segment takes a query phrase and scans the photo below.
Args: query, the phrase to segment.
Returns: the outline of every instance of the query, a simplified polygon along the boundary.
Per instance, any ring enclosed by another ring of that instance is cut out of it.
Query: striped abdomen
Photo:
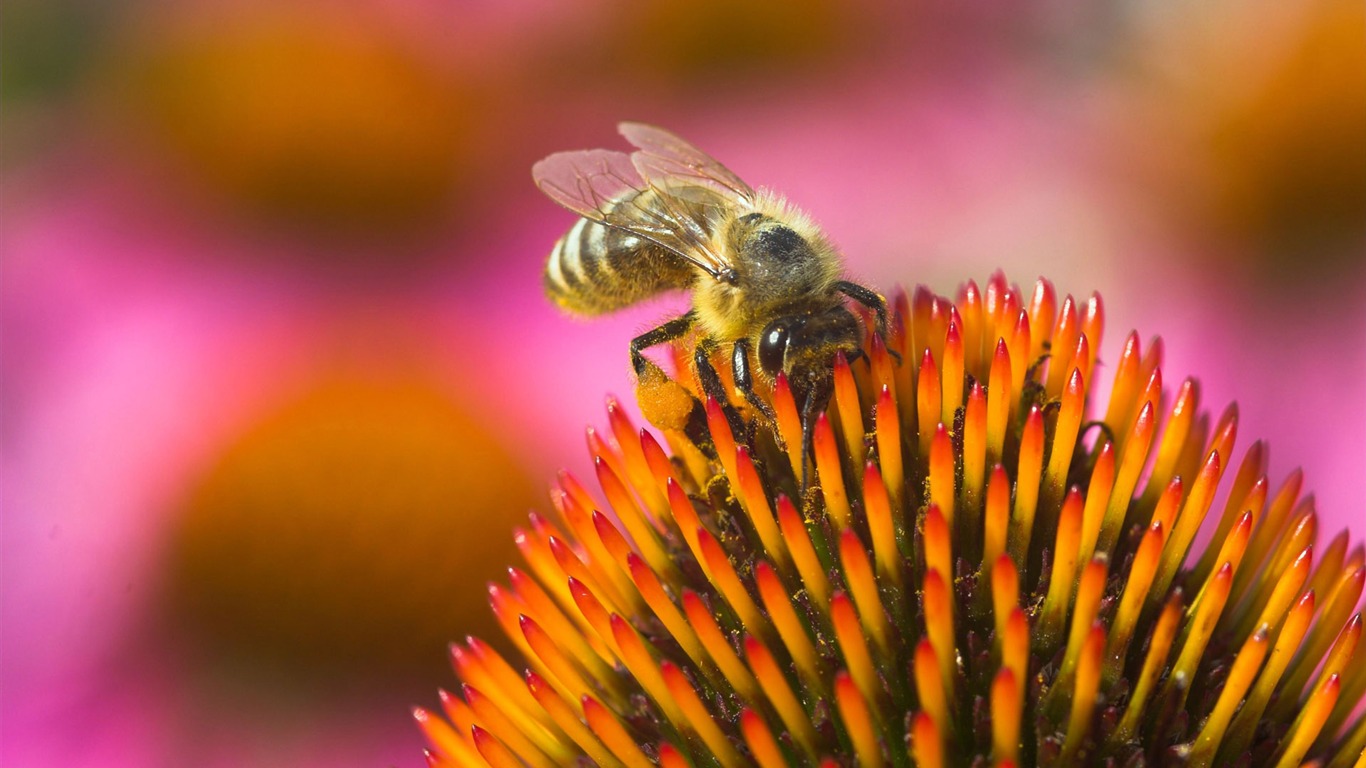
[[[678,255],[625,231],[581,218],[555,245],[548,258],[544,278],[545,287],[550,298],[563,308],[577,314],[594,315],[621,309],[666,291],[687,288],[694,278],[694,268]]]

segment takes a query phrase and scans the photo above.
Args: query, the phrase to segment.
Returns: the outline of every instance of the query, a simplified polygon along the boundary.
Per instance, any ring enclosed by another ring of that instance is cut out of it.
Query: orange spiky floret
[[[869,337],[858,360],[833,360],[833,396],[811,425],[809,451],[790,385],[782,375],[768,393],[776,423],[754,418],[743,399],[705,402],[707,441],[637,430],[618,402],[608,401],[609,430],[587,435],[601,495],[563,474],[551,492],[556,522],[535,516],[516,539],[530,572],[511,569],[511,586],[490,586],[494,611],[522,658],[506,658],[473,638],[453,651],[463,695],[442,694],[445,717],[417,709],[433,765],[527,765],[860,766],[1164,764],[1290,766],[1310,758],[1333,768],[1360,764],[1366,733],[1359,705],[1366,690],[1366,664],[1357,663],[1366,554],[1342,533],[1317,551],[1318,516],[1297,471],[1276,487],[1267,476],[1267,450],[1259,441],[1236,462],[1237,408],[1211,422],[1194,379],[1183,382],[1164,411],[1160,342],[1126,338],[1101,421],[1089,422],[1105,311],[1098,295],[1080,303],[1041,279],[1028,297],[997,272],[984,286],[964,285],[956,303],[922,288],[893,295],[887,335]],[[1225,500],[1216,520],[1205,521],[1222,488]],[[1201,527],[1213,529],[1207,545],[1194,546]]]

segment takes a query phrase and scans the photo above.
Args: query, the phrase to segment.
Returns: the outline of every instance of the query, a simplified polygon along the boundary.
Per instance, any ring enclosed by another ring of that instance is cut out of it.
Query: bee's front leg
[[[771,424],[776,423],[773,410],[754,390],[750,364],[750,345],[748,339],[742,338],[734,343],[732,364],[735,383],[736,387],[743,393],[747,401]]]
[[[885,341],[887,337],[889,324],[886,300],[879,294],[858,284],[848,281],[840,281],[835,284],[835,289],[857,302],[874,311],[877,319],[878,333]],[[888,354],[900,364],[902,357],[895,351],[888,348]]]
[[[888,313],[885,299],[877,293],[865,287],[849,281],[838,281],[834,286],[836,290],[875,312],[877,318],[878,332],[885,337],[888,329]]]
[[[711,362],[711,356],[718,346],[711,339],[704,339],[696,345],[694,352],[694,362],[699,382],[705,394],[717,402],[728,421],[733,435],[740,437],[746,435],[745,424],[735,409],[730,403],[728,393],[717,371]]]

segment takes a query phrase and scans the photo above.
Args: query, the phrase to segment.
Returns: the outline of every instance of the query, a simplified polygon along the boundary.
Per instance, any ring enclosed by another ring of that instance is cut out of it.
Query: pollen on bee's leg
[[[684,431],[688,427],[690,418],[699,402],[687,388],[652,364],[636,381],[635,393],[642,415],[657,428],[668,431]]]

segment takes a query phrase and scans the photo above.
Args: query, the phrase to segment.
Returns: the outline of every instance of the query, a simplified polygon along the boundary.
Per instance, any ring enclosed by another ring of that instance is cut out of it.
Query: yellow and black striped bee
[[[581,217],[555,245],[548,258],[544,277],[547,293],[561,307],[576,315],[595,315],[615,311],[672,289],[691,292],[691,311],[631,340],[631,362],[640,380],[664,375],[641,353],[647,348],[698,333],[694,362],[703,390],[722,404],[728,402],[723,384],[709,361],[714,350],[730,344],[735,384],[754,408],[771,418],[770,407],[753,390],[756,376],[769,384],[782,371],[803,403],[803,421],[828,398],[833,361],[838,351],[853,361],[861,352],[862,324],[844,303],[848,297],[874,310],[884,331],[886,320],[885,300],[873,291],[844,279],[842,261],[836,249],[807,216],[768,190],[755,190],[708,154],[666,130],[638,123],[622,123],[618,130],[637,149],[630,154],[602,149],[555,153],[535,164],[532,171],[536,184],[553,200]]]

